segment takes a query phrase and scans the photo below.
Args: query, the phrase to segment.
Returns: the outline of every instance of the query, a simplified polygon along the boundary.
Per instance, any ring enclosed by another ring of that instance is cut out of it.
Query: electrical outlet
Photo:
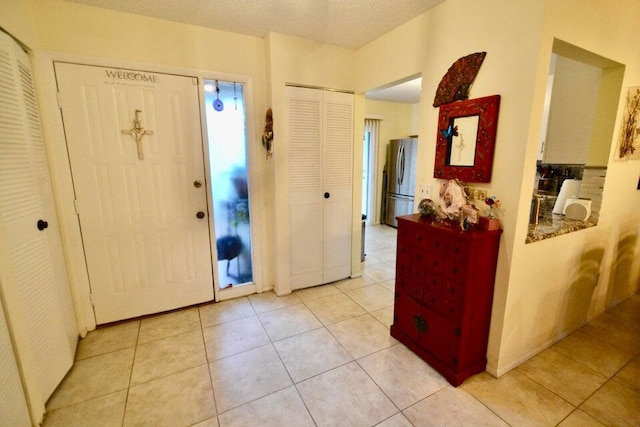
[[[432,186],[427,184],[420,184],[418,188],[418,193],[420,198],[423,199],[431,199],[432,191]]]

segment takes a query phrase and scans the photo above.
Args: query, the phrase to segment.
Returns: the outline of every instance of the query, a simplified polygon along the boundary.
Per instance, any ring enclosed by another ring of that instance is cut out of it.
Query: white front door
[[[177,308],[214,299],[199,102],[199,87],[195,77],[56,62],[55,69],[71,167],[96,319],[99,324]]]

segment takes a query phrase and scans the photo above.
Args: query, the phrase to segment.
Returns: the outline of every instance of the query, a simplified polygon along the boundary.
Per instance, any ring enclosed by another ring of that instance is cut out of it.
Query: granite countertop
[[[591,219],[583,221],[568,219],[563,215],[556,214],[552,214],[550,210],[544,210],[539,217],[538,224],[529,224],[528,231],[526,239],[526,243],[530,243],[547,239],[588,228],[596,226],[597,222]]]

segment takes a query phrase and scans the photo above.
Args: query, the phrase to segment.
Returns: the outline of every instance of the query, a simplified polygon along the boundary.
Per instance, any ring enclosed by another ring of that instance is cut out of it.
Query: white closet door
[[[290,264],[291,290],[321,284],[323,279],[323,221],[322,208],[323,204],[322,183],[322,91],[291,87],[287,87],[287,103],[289,142],[290,254]]]
[[[353,95],[312,89],[287,87],[287,104],[289,139],[290,259],[290,285],[292,290],[327,283],[348,277],[350,273],[351,259],[352,170],[353,122]]]
[[[22,385],[13,347],[10,337],[5,315],[2,304],[0,304],[0,362],[0,388],[3,397],[0,400],[0,426],[30,426],[31,424],[24,392]]]
[[[323,283],[328,283],[348,277],[351,271],[351,228],[352,201],[353,127],[353,95],[344,93],[324,91],[323,96],[324,119],[323,134],[323,192],[330,197],[323,198]]]
[[[29,61],[25,52],[6,34],[0,32],[0,219],[6,232],[6,242],[14,274],[35,363],[43,401],[47,400],[72,365],[77,339],[77,333],[60,240],[58,225],[54,207]],[[12,284],[2,283],[3,288]]]

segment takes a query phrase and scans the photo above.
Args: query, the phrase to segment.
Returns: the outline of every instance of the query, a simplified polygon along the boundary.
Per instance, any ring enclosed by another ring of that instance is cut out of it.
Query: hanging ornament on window
[[[234,91],[234,100],[235,110],[237,110],[237,99],[236,88],[236,84],[234,81],[233,85]]]
[[[219,94],[220,90],[219,87],[218,80],[216,80],[216,99],[213,103],[213,106],[215,110],[219,112],[224,110],[224,104],[219,98]]]

